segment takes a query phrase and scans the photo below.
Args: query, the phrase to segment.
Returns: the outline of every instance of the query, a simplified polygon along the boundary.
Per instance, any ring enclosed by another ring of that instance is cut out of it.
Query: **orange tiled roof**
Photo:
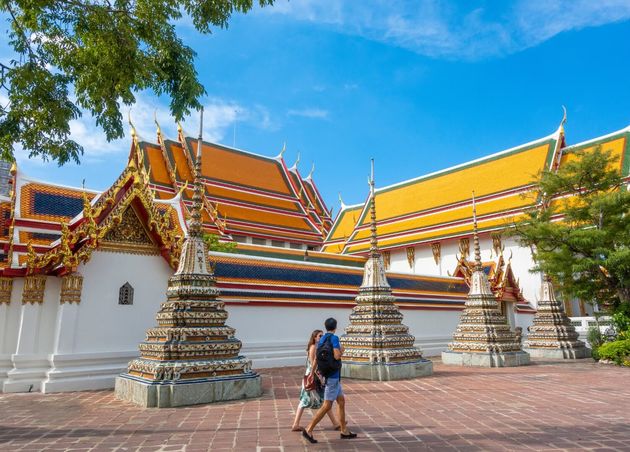
[[[597,139],[569,147],[564,147],[564,131],[562,125],[554,134],[500,153],[449,169],[376,190],[376,197],[379,244],[384,249],[401,247],[453,237],[472,235],[471,204],[471,192],[475,190],[479,227],[481,231],[505,229],[529,207],[535,204],[536,200],[530,190],[535,177],[540,171],[561,165],[573,158],[575,149],[592,149],[599,144],[620,158],[618,165],[624,176],[628,174],[630,165],[628,139],[630,128]],[[343,253],[363,253],[369,248],[369,222],[366,203],[362,205],[347,207],[340,212],[322,250]]]
[[[288,169],[282,157],[272,158],[212,143],[202,142],[202,175],[206,188],[206,215],[204,219],[206,229],[212,232],[219,232],[225,236],[235,234],[290,241],[318,246],[323,243],[323,237],[332,225],[329,213],[311,178],[304,181],[296,170]],[[197,140],[185,136],[181,132],[178,141],[167,140],[158,134],[158,144],[141,142],[140,146],[145,155],[143,163],[150,174],[151,185],[157,197],[164,198],[181,190],[186,182],[192,182],[192,168],[196,156]],[[190,206],[192,191],[187,189],[182,192],[184,203]]]

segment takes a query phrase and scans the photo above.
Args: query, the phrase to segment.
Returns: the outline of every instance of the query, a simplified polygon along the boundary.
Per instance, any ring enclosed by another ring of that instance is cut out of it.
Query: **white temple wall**
[[[344,330],[349,321],[350,308],[300,307],[283,307],[275,306],[271,307],[228,304],[226,308],[229,314],[226,324],[236,329],[236,336],[244,344],[240,353],[253,360],[253,368],[277,367],[301,365],[305,364],[305,351],[307,343],[313,330],[317,329],[324,330],[324,321],[330,317],[334,317],[338,322],[338,334]]]
[[[13,282],[10,304],[0,304],[0,389],[2,389],[4,382],[7,378],[7,372],[13,369],[13,365],[11,357],[15,352],[17,347],[22,301],[21,301],[23,282],[22,278],[16,279]]]
[[[7,376],[0,373],[0,383],[4,391],[33,391],[53,392],[108,388],[113,387],[115,377],[125,369],[129,361],[139,355],[138,345],[145,337],[146,329],[156,325],[155,315],[165,298],[167,280],[173,272],[161,256],[148,256],[96,251],[86,265],[81,265],[78,270],[84,277],[80,304],[59,304],[61,278],[49,277],[46,284],[45,299],[41,305],[21,305],[23,278],[15,278],[11,302],[0,314],[0,321],[6,324],[0,344],[0,365],[4,364]],[[228,324],[237,329],[236,335],[243,343],[242,354],[253,360],[254,368],[304,365],[306,343],[313,329],[323,329],[323,321],[331,315],[339,321],[338,333],[343,334],[352,308],[259,306],[228,304]],[[403,309],[404,322],[416,338],[416,344],[427,357],[439,355],[445,349],[458,323],[461,311]],[[135,288],[133,305],[118,305],[118,290],[127,281]],[[526,329],[528,316],[517,316],[516,324]],[[431,265],[436,266],[430,254]]]
[[[260,368],[304,365],[305,348],[312,331],[316,329],[324,330],[324,321],[329,317],[335,317],[338,322],[337,334],[342,335],[348,323],[351,308],[299,307],[267,307],[229,304],[227,308],[229,316],[226,324],[237,329],[236,335],[243,343],[242,354],[253,360],[253,368]],[[416,345],[422,349],[424,356],[438,356],[446,347],[458,323],[461,311],[450,311],[401,309],[404,316],[403,323],[410,328],[410,333],[416,337]]]
[[[145,339],[146,329],[156,325],[155,317],[162,302],[166,301],[166,293],[168,278],[174,273],[161,256],[152,256],[95,251],[87,265],[80,266],[78,270],[84,277],[81,301],[78,318],[78,323],[73,352],[108,352],[121,349],[136,350],[139,342]],[[119,288],[127,282],[134,288],[133,305],[119,305]]]
[[[79,305],[65,304],[59,307],[64,316],[57,316],[58,327],[66,330],[57,332],[56,350],[49,357],[50,368],[42,387],[43,392],[52,392],[107,388],[113,387],[115,377],[125,369],[129,361],[139,355],[138,344],[145,339],[146,330],[156,325],[155,316],[165,298],[168,278],[172,275],[172,270],[161,256],[152,256],[95,251],[88,263],[79,267],[78,272],[83,275],[82,297]],[[127,282],[134,288],[133,305],[119,305],[119,288]]]
[[[60,287],[60,280],[55,277],[47,277],[44,290],[43,303],[22,304],[23,280],[18,292],[16,285],[13,289],[15,293],[19,292],[20,315],[19,315],[16,347],[11,357],[12,369],[7,372],[7,377],[3,384],[3,392],[22,392],[39,391],[48,369],[48,357],[53,348],[55,328]]]

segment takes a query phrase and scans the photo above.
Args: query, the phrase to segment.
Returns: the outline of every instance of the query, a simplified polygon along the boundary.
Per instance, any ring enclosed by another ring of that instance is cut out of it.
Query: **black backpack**
[[[334,355],[332,341],[332,334],[327,334],[322,344],[318,346],[316,353],[316,359],[318,370],[324,377],[328,377],[341,368],[341,360],[335,360]]]

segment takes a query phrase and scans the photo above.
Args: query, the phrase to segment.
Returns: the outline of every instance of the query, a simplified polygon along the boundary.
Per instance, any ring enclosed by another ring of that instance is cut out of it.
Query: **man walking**
[[[350,432],[347,428],[345,413],[345,400],[340,381],[341,358],[343,350],[340,344],[338,336],[335,335],[337,327],[337,321],[333,318],[328,318],[325,322],[326,333],[320,340],[318,344],[317,357],[317,361],[320,372],[324,373],[325,380],[324,387],[324,402],[302,434],[310,443],[317,443],[317,440],[313,438],[312,433],[315,427],[328,412],[332,407],[333,402],[337,400],[339,421],[341,429],[341,439],[349,439],[356,438],[357,434]],[[328,358],[326,351],[328,348],[332,348],[332,357]]]

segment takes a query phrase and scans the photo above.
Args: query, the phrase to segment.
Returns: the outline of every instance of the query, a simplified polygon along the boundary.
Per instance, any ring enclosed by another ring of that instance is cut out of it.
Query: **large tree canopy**
[[[249,12],[255,0],[0,0],[0,10],[8,25],[0,30],[15,51],[15,59],[0,69],[0,119],[0,158],[11,159],[15,145],[20,145],[33,156],[38,155],[62,164],[70,160],[78,161],[84,149],[70,138],[69,120],[79,118],[82,109],[93,114],[109,140],[123,137],[123,125],[120,104],[134,104],[136,92],[149,89],[158,95],[169,95],[171,113],[178,120],[200,106],[198,99],[205,93],[194,67],[195,52],[177,36],[174,23],[186,15],[197,30],[209,34],[212,26],[226,27],[233,12]],[[270,5],[274,0],[256,0],[260,6]]]
[[[562,165],[558,171],[544,171],[537,182],[540,203],[538,208],[532,210],[522,222],[516,225],[516,232],[522,244],[533,248],[537,269],[551,275],[559,284],[564,294],[604,305],[615,305],[630,299],[630,193],[618,169],[609,153],[597,148],[595,150],[576,152],[575,158]]]

